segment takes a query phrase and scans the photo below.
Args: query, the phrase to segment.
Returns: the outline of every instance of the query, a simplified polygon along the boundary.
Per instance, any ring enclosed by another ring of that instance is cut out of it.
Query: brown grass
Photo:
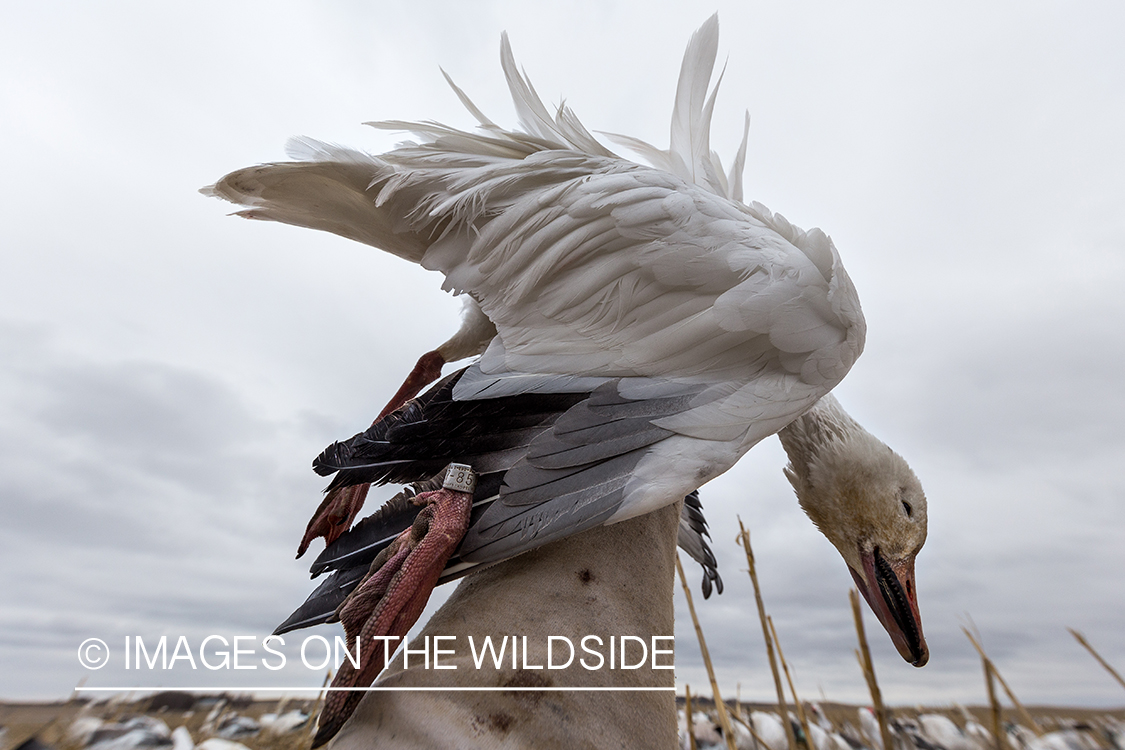
[[[6,740],[0,750],[10,750],[32,736],[61,750],[79,750],[74,744],[65,741],[66,730],[85,703],[76,702],[0,702],[0,725],[7,728]],[[143,713],[162,719],[171,729],[186,725],[197,743],[204,739],[199,730],[206,718],[209,709],[201,709],[190,712],[172,710],[146,711],[149,700],[145,699],[111,706],[106,704],[95,706],[91,713],[101,718],[123,717]],[[1026,706],[1028,710],[1046,731],[1060,727],[1060,722],[1090,723],[1109,717],[1125,722],[1125,708],[1099,709],[1074,707]],[[306,750],[309,745],[309,733],[303,728],[280,737],[264,731],[255,736],[238,740],[253,750]],[[837,727],[856,723],[857,705],[821,702],[820,706],[830,721]],[[960,712],[947,705],[934,707],[894,707],[891,712],[894,717],[915,718],[921,713],[937,713],[947,715],[960,727],[964,722]],[[238,713],[256,718],[263,714],[276,711],[277,699],[250,702],[235,709]],[[988,726],[990,708],[983,706],[966,707],[976,721]],[[743,712],[754,710],[776,711],[776,703],[741,703]],[[284,710],[311,708],[313,699],[288,700]],[[701,696],[692,696],[696,710],[714,710],[713,702]],[[1004,720],[1020,722],[1020,718],[1012,708],[1004,707]],[[734,700],[727,703],[733,708]]]
[[[1047,732],[1075,723],[1090,723],[1109,718],[1125,721],[1125,707],[1109,709],[1073,707],[1069,706],[1024,706]],[[947,716],[960,727],[964,728],[964,721],[960,711],[947,704],[936,706],[907,706],[889,707],[892,717],[914,719],[923,714],[939,714]],[[838,728],[848,724],[856,725],[859,705],[820,701],[818,704],[830,722]],[[965,707],[975,721],[987,727],[990,721],[991,709],[986,705]],[[777,712],[777,703],[744,702],[738,705],[744,714],[751,711]],[[695,710],[708,711],[713,709],[712,701],[694,694],[692,698]],[[1003,718],[1005,722],[1022,723],[1016,711],[1009,707],[1003,707]],[[729,710],[735,710],[734,701],[727,701]],[[682,705],[683,697],[677,697],[678,704]]]

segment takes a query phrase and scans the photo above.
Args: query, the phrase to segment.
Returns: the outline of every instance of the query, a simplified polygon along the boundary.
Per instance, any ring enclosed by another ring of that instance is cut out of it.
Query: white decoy
[[[172,743],[172,750],[195,750],[195,744],[189,729],[185,726],[180,726],[173,730],[171,735]]]
[[[1111,716],[1107,716],[1103,721],[1103,729],[1105,736],[1113,750],[1125,750],[1125,722]]]
[[[222,739],[236,740],[257,735],[262,729],[261,723],[251,717],[237,714],[227,714],[222,718],[215,732],[216,736]]]
[[[811,736],[812,747],[816,750],[851,750],[850,746],[847,742],[845,738],[834,731],[824,729],[818,724],[810,724],[809,729]]]
[[[767,750],[786,750],[788,743],[787,733],[779,715],[772,712],[754,711],[750,713],[750,723],[758,737],[766,747]]]
[[[71,723],[68,729],[66,737],[68,741],[78,746],[86,746],[95,732],[102,728],[105,723],[101,718],[94,716],[80,713]],[[88,710],[84,708],[83,711]]]
[[[970,718],[965,722],[965,734],[979,747],[986,748],[990,747],[995,743],[991,732],[981,724]]]
[[[1049,732],[1037,737],[1032,737],[1025,746],[1029,750],[1094,750],[1099,747],[1098,744],[1078,730],[1069,728]]]
[[[865,745],[876,750],[885,750],[879,723],[872,709],[865,707],[860,707],[857,711],[859,729]]]
[[[939,714],[920,714],[918,720],[922,735],[929,741],[935,745],[946,750],[985,750],[985,746],[980,745],[977,740],[960,729],[949,717]]]
[[[88,747],[92,750],[137,750],[142,748],[173,747],[172,732],[164,721],[147,716],[141,715],[132,717],[122,722],[104,723],[88,738]]]
[[[692,724],[692,733],[695,737],[697,750],[707,750],[720,747],[724,742],[721,730],[706,712],[694,712]]]
[[[1009,742],[1011,746],[1025,750],[1029,747],[1030,743],[1037,738],[1035,732],[1022,725],[1014,723],[1007,723],[1003,726]]]
[[[295,709],[282,714],[270,713],[264,714],[259,718],[259,722],[263,728],[274,734],[284,734],[306,725],[310,716],[302,711]]]
[[[231,740],[214,737],[206,740],[200,743],[196,746],[196,750],[251,750],[247,746],[239,742]]]
[[[239,215],[330,231],[372,245],[445,274],[445,288],[471,296],[497,331],[480,360],[351,441],[331,446],[313,465],[322,474],[335,474],[330,490],[377,481],[414,481],[433,475],[454,459],[494,479],[484,512],[471,516],[452,491],[426,497],[425,519],[449,537],[438,554],[404,536],[393,559],[419,560],[411,579],[432,586],[454,551],[461,570],[495,562],[596,526],[616,523],[676,502],[731,466],[756,443],[801,419],[841,380],[862,350],[866,330],[856,294],[830,239],[819,230],[802,231],[758,204],[740,202],[745,140],[728,178],[707,139],[715,92],[707,93],[717,47],[717,19],[711,18],[693,37],[683,60],[668,151],[619,137],[655,165],[648,168],[622,159],[597,142],[565,106],[553,118],[516,67],[505,37],[501,57],[524,132],[504,130],[483,115],[455,85],[454,90],[482,127],[477,135],[433,123],[376,122],[378,127],[413,131],[420,141],[377,157],[304,139],[290,145],[299,161],[248,168],[229,174],[205,192],[249,207]],[[924,498],[915,486],[876,477],[872,489],[893,495],[865,515],[868,499],[847,488],[817,501],[822,478],[865,479],[855,462],[884,469],[898,457],[826,402],[791,439],[791,477],[802,504],[838,549],[903,656],[919,666],[926,658],[913,591],[913,558],[925,533]],[[392,597],[379,591],[343,620],[350,637]],[[419,601],[412,590],[393,604],[410,611]],[[881,539],[887,507],[894,515],[885,544]],[[421,433],[440,429],[440,450]],[[356,592],[387,586],[375,577]],[[822,429],[831,440],[804,440]]]

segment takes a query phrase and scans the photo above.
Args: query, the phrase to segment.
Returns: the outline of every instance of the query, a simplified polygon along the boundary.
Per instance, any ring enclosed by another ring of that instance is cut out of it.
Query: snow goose
[[[669,151],[618,136],[655,166],[626,162],[596,141],[565,106],[553,118],[515,64],[505,36],[501,58],[523,131],[504,130],[483,115],[455,85],[454,90],[481,125],[477,134],[432,123],[381,122],[376,127],[413,131],[419,141],[378,156],[302,139],[290,144],[297,161],[249,168],[229,174],[204,192],[248,207],[239,215],[325,230],[369,244],[444,274],[446,289],[472,297],[488,324],[477,321],[476,333],[496,331],[479,360],[348,441],[331,445],[313,465],[332,479],[329,498],[370,482],[415,482],[440,474],[450,461],[466,463],[482,475],[480,485],[435,490],[412,499],[432,536],[405,533],[384,556],[385,570],[362,583],[340,613],[351,638],[379,618],[378,632],[397,632],[419,609],[454,554],[461,571],[506,559],[578,532],[642,515],[678,501],[730,467],[756,443],[801,418],[843,378],[863,349],[865,327],[857,295],[831,240],[818,229],[803,231],[756,203],[741,203],[745,139],[728,177],[708,142],[714,91],[707,95],[717,47],[718,23],[713,16],[691,37],[677,89]],[[868,527],[859,540],[846,527],[834,541],[870,601],[884,601],[893,627],[908,631],[909,659],[920,664],[920,629],[898,619],[917,615],[902,595],[913,596],[912,579],[897,588],[883,584],[912,575],[912,567],[892,568]],[[303,542],[348,527],[362,498],[352,496],[339,507],[322,507]],[[338,675],[347,685],[372,680],[378,669],[366,664],[359,674]],[[410,571],[405,593],[390,578],[399,571]],[[485,343],[483,333],[462,343],[468,351]],[[316,525],[327,514],[335,520],[327,530]]]

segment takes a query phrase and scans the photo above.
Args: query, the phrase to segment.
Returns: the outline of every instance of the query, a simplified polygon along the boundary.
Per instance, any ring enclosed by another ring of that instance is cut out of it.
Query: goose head
[[[928,661],[928,650],[922,630],[916,592],[914,562],[927,536],[927,505],[922,486],[905,460],[853,420],[830,394],[819,401],[810,411],[778,433],[790,462],[784,470],[805,512],[843,557],[859,590],[890,636],[901,656],[915,666],[922,666]]]

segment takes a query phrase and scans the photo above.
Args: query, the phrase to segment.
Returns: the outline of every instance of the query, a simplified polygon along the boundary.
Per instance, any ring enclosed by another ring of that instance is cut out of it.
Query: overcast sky
[[[366,426],[415,360],[455,328],[460,302],[439,292],[440,278],[337,236],[227,217],[230,207],[195,192],[234,168],[283,158],[286,138],[303,134],[380,153],[398,138],[360,125],[374,119],[434,119],[465,128],[474,124],[441,79],[443,67],[494,121],[516,125],[497,59],[503,29],[544,100],[570,103],[588,127],[665,143],[682,48],[712,8],[684,2],[271,3],[26,3],[7,8],[0,33],[0,561],[0,698],[62,698],[87,673],[90,685],[132,685],[145,678],[119,665],[88,674],[75,659],[81,641],[98,636],[118,650],[125,637],[265,635],[308,594],[307,562],[291,558],[324,482],[307,468],[321,448]],[[730,162],[747,108],[752,116],[745,194],[803,226],[831,233],[862,299],[869,330],[866,352],[836,393],[856,418],[909,460],[930,497],[930,538],[917,563],[919,599],[932,656],[921,671],[903,663],[869,612],[867,622],[885,698],[897,704],[985,701],[979,661],[959,629],[972,618],[1008,683],[1028,702],[1121,706],[1125,695],[1064,630],[1077,627],[1119,668],[1125,667],[1124,335],[1125,309],[1125,13],[1119,3],[776,3],[720,2],[720,60],[728,60],[711,142]],[[736,513],[751,526],[765,595],[804,696],[865,702],[847,600],[850,578],[837,553],[802,514],[782,474],[783,452],[772,438],[702,492],[728,591],[698,606],[723,689],[763,700],[773,695],[744,561],[733,541]],[[319,685],[320,675],[302,669],[168,673],[163,685]],[[701,691],[706,682],[683,602],[677,611],[678,681]]]

